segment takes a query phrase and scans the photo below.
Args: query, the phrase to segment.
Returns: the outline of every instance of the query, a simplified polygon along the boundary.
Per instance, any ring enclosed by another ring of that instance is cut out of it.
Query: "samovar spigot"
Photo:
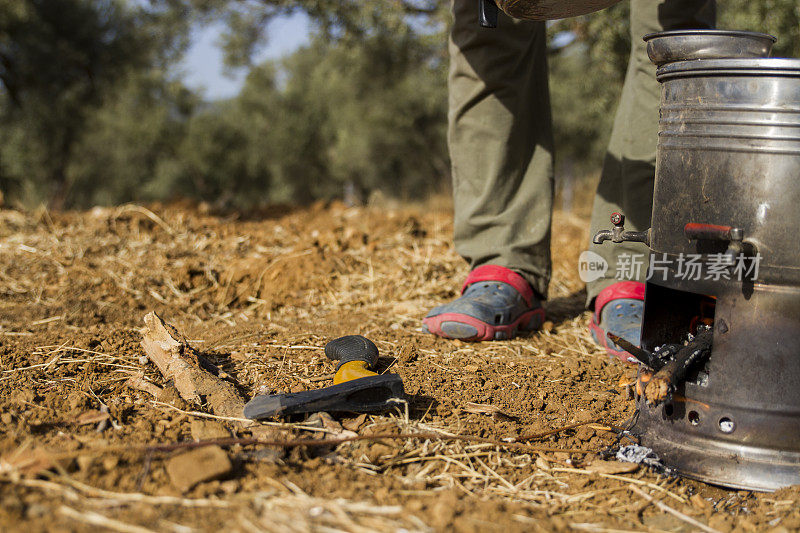
[[[593,244],[601,244],[606,241],[611,241],[615,243],[627,242],[641,242],[648,246],[650,245],[650,229],[643,231],[628,231],[624,229],[625,216],[621,213],[615,212],[611,215],[610,220],[614,227],[610,230],[601,230],[596,233],[593,239]]]

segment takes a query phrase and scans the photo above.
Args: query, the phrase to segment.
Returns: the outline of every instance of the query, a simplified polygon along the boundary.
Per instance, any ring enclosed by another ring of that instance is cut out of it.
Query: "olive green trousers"
[[[540,297],[546,298],[551,271],[550,238],[554,180],[553,170],[554,146],[548,83],[547,48],[544,22],[516,21],[501,13],[497,29],[478,27],[478,0],[453,0],[454,21],[450,42],[448,143],[452,164],[456,251],[474,267],[492,263],[515,270],[526,278]],[[641,37],[647,33],[669,29],[714,27],[715,20],[715,0],[631,0],[631,54],[625,81],[593,207],[592,232],[610,227],[609,215],[616,210],[627,215],[626,229],[639,230],[649,228],[652,202],[660,88]],[[644,280],[648,249],[642,244],[620,244],[589,247],[609,263],[605,276],[587,284],[589,302],[605,287],[617,281],[619,257],[627,263],[632,253],[645,261],[633,279]]]

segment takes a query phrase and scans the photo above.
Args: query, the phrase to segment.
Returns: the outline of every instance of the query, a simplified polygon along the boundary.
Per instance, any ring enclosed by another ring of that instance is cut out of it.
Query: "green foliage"
[[[327,105],[324,96],[305,89],[304,85],[318,83],[314,73],[321,57],[311,49],[301,49],[281,64],[266,63],[252,70],[236,103],[242,115],[247,118],[251,135],[250,140],[255,158],[253,168],[267,168],[272,181],[272,189],[257,191],[257,198],[274,202],[296,202],[305,203],[317,198],[326,198],[336,195],[339,191],[331,179],[326,157],[328,142],[326,135],[326,125],[329,120]],[[277,80],[279,73],[283,79],[280,85]]]
[[[2,118],[7,127],[3,129],[0,159],[6,162],[4,169],[14,182],[53,187],[58,195],[64,194],[67,184],[66,171],[72,151],[84,128],[87,115],[101,103],[105,92],[126,69],[139,61],[142,44],[135,30],[135,22],[117,0],[28,0],[3,11],[4,15],[0,20],[0,77],[5,90],[5,101],[2,110]]]
[[[448,3],[431,0],[388,0],[375,3],[345,0],[0,0],[0,190],[18,201],[48,200],[67,207],[190,196],[226,205],[252,205],[265,202],[303,202],[340,196],[353,189],[365,197],[374,190],[401,197],[419,197],[449,181],[449,164],[446,148],[446,34],[449,21]],[[627,2],[600,13],[550,24],[550,81],[560,175],[582,175],[600,168],[630,53]],[[209,22],[227,25],[223,46],[228,65],[250,69],[245,85],[238,97],[222,102],[203,102],[177,81],[174,67],[186,48],[192,28]],[[770,32],[779,37],[775,56],[800,56],[800,9],[795,0],[729,0],[719,3],[719,27]],[[252,65],[253,53],[268,40],[276,17],[301,10],[311,18],[315,30],[311,44],[281,61]],[[575,37],[571,44],[555,48],[566,31]]]
[[[296,59],[287,63],[289,78],[286,89],[290,109],[300,109],[310,106],[320,106],[319,114],[326,119],[321,125],[322,151],[330,177],[339,187],[351,181],[362,192],[381,188],[394,194],[407,195],[419,194],[429,190],[427,183],[437,183],[448,175],[445,142],[446,104],[445,75],[441,63],[431,61],[432,52],[414,33],[401,34],[377,34],[364,40],[362,46],[354,47],[341,43],[329,45],[320,40]]]
[[[102,164],[133,162],[124,152],[111,153],[102,132],[111,128],[126,129],[125,105],[115,98],[127,98],[132,74],[167,62],[179,52],[179,25],[160,26],[160,18],[170,18],[169,11],[156,0],[152,4],[154,11],[146,12],[123,0],[0,0],[0,80],[3,98],[0,102],[0,118],[5,126],[0,132],[0,188],[14,193],[23,203],[51,199],[55,205],[64,206],[77,199],[88,201],[96,196],[91,190],[97,188],[99,197],[118,198],[118,193],[131,190],[133,184],[121,185],[96,171]],[[141,100],[136,113],[155,114],[164,103],[160,98],[150,98],[148,106]],[[117,175],[146,172],[146,167],[135,170],[116,167]],[[126,143],[112,143],[124,151],[129,148]],[[71,187],[79,187],[72,199]],[[116,108],[120,115],[110,115]],[[107,173],[114,166],[105,166]]]
[[[557,177],[569,180],[599,171],[606,148],[624,79],[631,47],[629,20],[629,2],[622,2],[608,9],[589,15],[556,22],[547,29],[552,41],[560,32],[570,32],[575,39],[568,45],[553,52],[550,62],[550,80],[556,148]]]
[[[415,197],[439,185],[449,175],[445,142],[446,113],[443,65],[431,60],[431,53],[421,38],[412,33],[401,36],[383,34],[366,38],[358,48],[320,38],[278,64],[269,63],[253,68],[240,95],[231,101],[219,103],[191,120],[180,163],[183,188],[201,197],[241,204],[257,202],[303,202],[342,195],[348,185],[365,196],[371,191],[381,189],[392,195]]]
[[[795,0],[761,0],[756,2],[747,0],[726,0],[719,3],[718,14],[718,28],[729,29],[758,31],[774,35],[778,38],[772,53],[772,57],[800,57],[800,4]]]
[[[551,42],[557,42],[556,36],[564,32],[574,35],[574,40],[569,44],[552,52],[550,59],[550,82],[556,149],[557,175],[569,174],[569,178],[597,170],[601,164],[608,140],[624,78],[630,51],[629,3],[620,3],[611,8],[588,16],[565,20],[550,25],[548,32]]]
[[[161,199],[176,193],[177,161],[180,156],[178,143],[187,135],[188,121],[199,104],[198,98],[179,83],[166,81],[156,70],[131,75],[117,85],[113,97],[108,98],[105,104],[87,118],[86,130],[75,147],[67,170],[67,177],[70,185],[69,204],[80,206]]]
[[[249,65],[254,51],[269,38],[269,23],[281,15],[299,12],[306,13],[315,25],[321,38],[329,42],[345,42],[357,47],[365,37],[379,35],[389,35],[402,36],[416,30],[417,34],[436,35],[443,40],[449,13],[448,3],[435,0],[383,0],[379,2],[366,2],[358,0],[171,0],[184,8],[201,14],[205,18],[223,22],[228,28],[222,39],[226,62],[231,66]]]

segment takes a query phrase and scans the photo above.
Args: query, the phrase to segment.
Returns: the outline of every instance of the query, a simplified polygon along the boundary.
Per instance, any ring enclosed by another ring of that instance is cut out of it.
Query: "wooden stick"
[[[646,385],[645,394],[649,404],[654,405],[667,400],[677,384],[683,380],[690,369],[710,355],[713,336],[713,332],[709,330],[697,334],[692,342],[680,349],[673,360],[668,363],[651,377],[650,383]]]
[[[167,323],[153,311],[144,317],[145,326],[141,346],[147,355],[156,365],[167,382],[171,379],[183,400],[201,405],[205,403],[213,414],[226,419],[241,428],[246,428],[256,437],[263,439],[276,439],[282,432],[277,428],[258,424],[250,420],[242,419],[245,402],[232,383],[222,378],[223,373],[189,344],[188,340],[173,326]],[[142,389],[143,382],[133,380],[132,387]],[[279,448],[274,450],[276,454],[283,451]]]
[[[145,326],[141,345],[148,357],[158,368],[166,380],[172,380],[181,397],[185,400],[193,403],[202,404],[204,400],[214,414],[231,417],[241,417],[245,403],[233,384],[220,378],[209,370],[216,368],[190,345],[184,336],[173,326],[167,323],[153,311],[144,317]]]

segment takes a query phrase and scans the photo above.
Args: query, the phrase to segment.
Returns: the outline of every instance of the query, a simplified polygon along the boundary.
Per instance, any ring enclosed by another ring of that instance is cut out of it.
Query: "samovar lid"
[[[646,34],[643,39],[647,42],[647,52],[651,61],[658,66],[680,61],[688,61],[698,59],[768,58],[773,45],[777,39],[773,35],[749,31],[723,30],[685,29]]]

